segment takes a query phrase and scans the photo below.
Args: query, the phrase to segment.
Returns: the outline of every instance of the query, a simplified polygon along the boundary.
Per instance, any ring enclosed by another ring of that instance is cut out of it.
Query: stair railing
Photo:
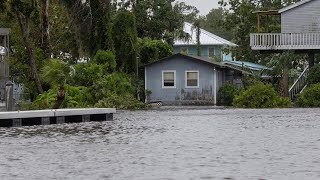
[[[309,70],[309,66],[306,66],[306,67],[299,77],[298,78],[294,83],[289,90],[289,95],[291,100],[293,100],[296,95],[297,94],[299,93],[306,87],[307,83],[307,78]]]

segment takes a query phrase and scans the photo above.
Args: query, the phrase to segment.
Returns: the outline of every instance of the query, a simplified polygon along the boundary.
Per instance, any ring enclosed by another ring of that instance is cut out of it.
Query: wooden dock
[[[113,121],[113,115],[117,110],[114,108],[87,108],[85,109],[68,109],[46,110],[24,111],[20,111],[0,112],[0,127],[18,127],[23,126],[44,125],[56,124],[71,123],[75,123],[95,121]]]

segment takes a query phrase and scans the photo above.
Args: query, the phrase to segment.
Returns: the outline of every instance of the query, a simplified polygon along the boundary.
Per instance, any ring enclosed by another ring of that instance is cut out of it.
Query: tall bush
[[[239,90],[236,86],[229,82],[227,82],[220,88],[218,94],[220,100],[219,104],[220,102],[221,105],[232,106],[232,103],[235,96],[239,94]]]
[[[320,64],[316,64],[318,65],[313,66],[310,70],[307,80],[308,84],[315,84],[320,83]]]
[[[291,103],[289,99],[283,97],[279,97],[274,89],[271,84],[264,84],[260,82],[254,85],[250,86],[247,90],[242,91],[239,95],[234,98],[233,104],[235,107],[244,108],[268,108],[289,107]]]
[[[99,65],[104,65],[104,69],[105,69],[109,72],[114,72],[116,69],[116,57],[113,53],[112,51],[106,50],[108,51],[98,50],[93,59],[93,62]]]
[[[302,93],[298,95],[297,104],[298,106],[303,107],[320,107],[320,84],[312,84],[312,85],[306,88]]]

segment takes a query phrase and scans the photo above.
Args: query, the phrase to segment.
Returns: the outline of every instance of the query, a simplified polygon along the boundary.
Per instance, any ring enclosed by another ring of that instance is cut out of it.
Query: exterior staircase
[[[304,70],[298,78],[294,83],[289,90],[289,96],[292,101],[296,96],[296,95],[300,93],[306,88],[307,84],[307,78],[309,71],[309,66],[306,66]]]

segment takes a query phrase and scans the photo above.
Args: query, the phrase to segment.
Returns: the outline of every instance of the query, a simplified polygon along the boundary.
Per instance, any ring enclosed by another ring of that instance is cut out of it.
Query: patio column
[[[217,71],[215,67],[214,68],[214,80],[213,84],[214,98],[214,105],[217,105]]]
[[[309,69],[310,68],[312,68],[314,66],[315,62],[315,54],[313,53],[308,53]]]

